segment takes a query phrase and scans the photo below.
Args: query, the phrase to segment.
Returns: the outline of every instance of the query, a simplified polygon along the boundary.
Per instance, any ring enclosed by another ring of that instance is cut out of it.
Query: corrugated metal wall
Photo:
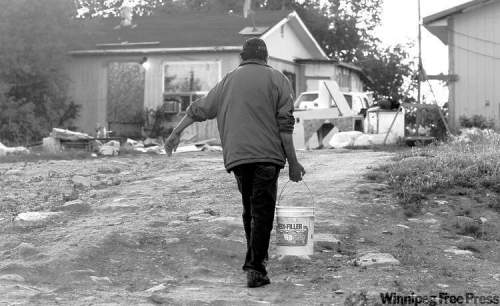
[[[454,93],[450,93],[450,98],[455,98],[454,109],[454,121],[452,125],[458,126],[458,118],[462,115],[471,116],[476,114],[485,116],[486,118],[495,119],[497,127],[500,127],[500,1],[454,16],[452,22],[452,38],[450,42],[450,72],[458,75],[459,79],[450,89],[455,89]]]

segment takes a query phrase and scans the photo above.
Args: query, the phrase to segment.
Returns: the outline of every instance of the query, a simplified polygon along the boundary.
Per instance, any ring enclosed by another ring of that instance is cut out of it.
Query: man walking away
[[[268,52],[265,42],[258,38],[251,38],[246,41],[240,54],[242,61],[238,68],[229,73],[203,98],[192,103],[183,118],[166,141],[165,148],[169,156],[177,148],[182,131],[194,122],[217,118],[218,127],[222,143],[224,163],[228,172],[233,172],[237,181],[238,188],[242,196],[243,208],[243,222],[247,243],[247,251],[243,270],[247,271],[247,287],[259,287],[270,283],[265,266],[273,223],[277,192],[277,182],[280,170],[288,159],[289,167],[289,179],[295,182],[301,181],[305,171],[297,159],[292,139],[292,134],[295,121],[293,115],[293,91],[287,78],[280,72],[267,65]]]

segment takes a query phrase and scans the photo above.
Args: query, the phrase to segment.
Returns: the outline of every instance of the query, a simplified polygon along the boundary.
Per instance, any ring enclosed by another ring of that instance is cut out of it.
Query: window
[[[352,96],[347,94],[344,94],[344,98],[345,98],[350,108],[352,109]]]
[[[190,103],[207,94],[209,90],[213,88],[218,83],[221,78],[220,62],[216,61],[208,62],[196,62],[170,62],[164,63],[163,79],[164,89],[164,101],[178,101],[181,105],[180,110],[185,111]]]
[[[337,81],[340,88],[345,90],[350,91],[351,89],[351,77],[350,72],[348,69],[340,68],[337,71]]]

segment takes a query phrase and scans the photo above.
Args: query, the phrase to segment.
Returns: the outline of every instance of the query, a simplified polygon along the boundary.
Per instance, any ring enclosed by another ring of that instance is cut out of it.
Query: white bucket
[[[276,218],[277,222],[276,229],[276,236],[277,254],[280,256],[292,255],[293,256],[306,256],[313,255],[314,251],[313,246],[314,220],[314,207],[276,206]]]

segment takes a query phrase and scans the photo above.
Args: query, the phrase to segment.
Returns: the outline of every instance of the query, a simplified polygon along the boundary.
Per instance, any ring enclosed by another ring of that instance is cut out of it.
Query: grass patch
[[[476,191],[480,190],[492,193],[496,196],[500,191],[500,134],[489,132],[480,132],[466,138],[458,138],[446,143],[437,143],[425,147],[421,147],[399,153],[391,163],[375,170],[377,174],[372,174],[371,178],[379,177],[381,173],[385,173],[385,179],[400,199],[403,206],[414,212],[427,194],[444,192],[448,190],[463,190],[467,193],[471,190]]]

